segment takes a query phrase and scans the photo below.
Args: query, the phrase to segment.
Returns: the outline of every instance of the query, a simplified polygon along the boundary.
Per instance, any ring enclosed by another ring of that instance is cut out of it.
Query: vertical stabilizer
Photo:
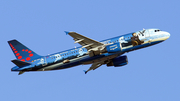
[[[16,40],[15,40],[8,41],[9,44],[14,54],[18,60],[31,62],[33,60],[41,56],[39,56],[39,55],[34,52],[30,49],[25,46]]]

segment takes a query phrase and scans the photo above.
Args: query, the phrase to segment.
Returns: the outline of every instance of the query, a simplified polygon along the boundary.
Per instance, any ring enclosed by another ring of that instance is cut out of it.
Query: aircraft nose
[[[170,37],[170,33],[166,32],[165,31],[165,35],[169,38]]]
[[[164,40],[166,40],[170,37],[170,33],[163,31],[162,34],[164,38]]]

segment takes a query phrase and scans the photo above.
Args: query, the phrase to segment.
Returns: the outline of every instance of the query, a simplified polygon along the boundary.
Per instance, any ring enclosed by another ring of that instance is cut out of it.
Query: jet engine
[[[108,68],[110,66],[118,67],[123,66],[128,64],[128,60],[126,55],[124,56],[120,56],[116,58],[112,59],[109,63],[107,63]]]

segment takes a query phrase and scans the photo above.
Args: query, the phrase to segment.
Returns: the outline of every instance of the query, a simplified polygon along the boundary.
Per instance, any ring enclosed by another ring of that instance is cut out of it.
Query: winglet
[[[87,71],[85,70],[83,70],[85,73],[86,75]]]
[[[18,75],[20,75],[24,73],[26,71],[20,71]]]
[[[63,31],[66,33],[67,36],[69,32],[67,31]]]

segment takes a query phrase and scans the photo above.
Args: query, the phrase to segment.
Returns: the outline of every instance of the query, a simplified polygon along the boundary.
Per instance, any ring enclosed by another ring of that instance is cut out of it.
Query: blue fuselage
[[[161,42],[169,38],[170,36],[171,35],[167,32],[158,30],[159,29],[145,29],[147,30],[143,30],[135,32],[120,36],[105,40],[101,41],[101,43],[109,45],[105,48],[107,48],[107,52],[91,57],[88,54],[88,50],[85,48],[83,48],[79,47],[75,48],[49,55],[40,57],[31,61],[31,65],[25,66],[21,68],[20,68],[17,66],[13,67],[12,70],[13,71],[46,71],[51,70],[64,69],[72,67],[83,64],[89,64],[97,62],[101,60],[105,60],[112,59],[121,55],[127,52],[150,46]],[[133,35],[133,33],[135,33],[138,35]]]

